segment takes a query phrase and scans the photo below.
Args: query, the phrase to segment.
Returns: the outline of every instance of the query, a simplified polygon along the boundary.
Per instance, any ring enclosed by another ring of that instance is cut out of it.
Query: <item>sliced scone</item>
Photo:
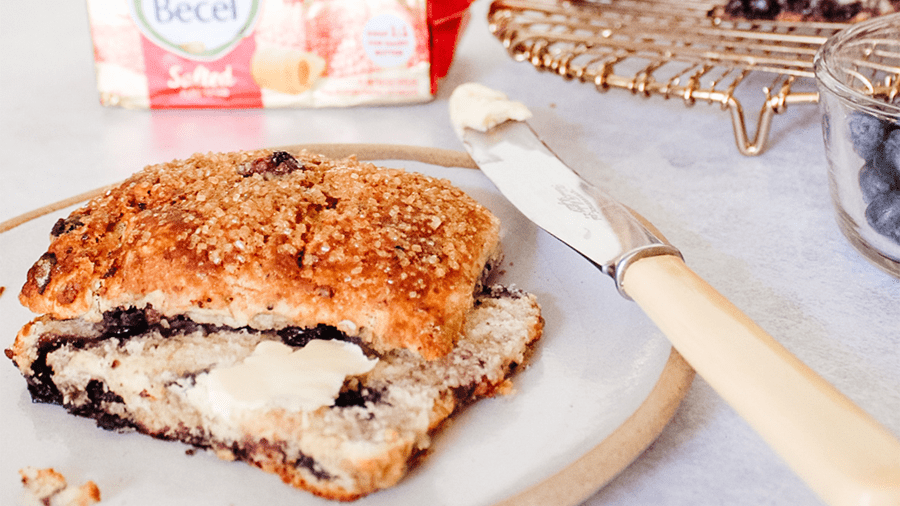
[[[148,168],[55,224],[49,249],[30,270],[19,300],[33,311],[44,314],[22,328],[7,355],[23,373],[34,401],[58,403],[74,414],[91,417],[106,429],[133,430],[214,450],[221,458],[242,460],[280,476],[286,482],[330,499],[351,500],[397,483],[429,445],[432,432],[462,404],[509,389],[509,375],[527,359],[543,328],[536,298],[519,290],[485,286],[486,277],[499,261],[499,222],[490,212],[448,182],[348,159],[332,160],[306,153],[258,151],[203,155]]]

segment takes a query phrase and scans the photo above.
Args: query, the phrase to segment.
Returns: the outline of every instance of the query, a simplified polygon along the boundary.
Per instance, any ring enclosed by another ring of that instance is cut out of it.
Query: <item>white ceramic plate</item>
[[[530,366],[515,376],[516,394],[477,402],[456,417],[435,438],[431,454],[396,487],[358,500],[359,506],[411,504],[444,505],[491,505],[541,484],[554,474],[563,473],[575,460],[610,437],[645,403],[667,366],[672,347],[636,306],[618,295],[611,280],[578,255],[522,217],[476,169],[442,167],[413,161],[382,161],[382,165],[402,167],[451,180],[498,215],[503,223],[502,239],[505,255],[500,281],[537,294],[546,322],[545,334]],[[189,456],[186,445],[158,440],[135,433],[120,434],[96,428],[93,421],[68,415],[60,406],[32,403],[21,376],[10,361],[0,357],[0,422],[2,447],[0,463],[0,504],[18,504],[23,493],[17,470],[26,466],[53,467],[76,485],[91,479],[100,487],[104,505],[145,504],[191,505],[212,504],[318,505],[330,503],[282,484],[280,479],[242,463],[222,461],[202,451]],[[6,288],[0,299],[0,343],[4,349],[11,344],[19,327],[33,316],[18,304],[17,295],[29,266],[45,251],[52,224],[70,208],[27,222],[0,235],[0,285]],[[636,442],[635,456],[656,437],[655,433]],[[613,475],[628,463],[631,457],[614,470]]]

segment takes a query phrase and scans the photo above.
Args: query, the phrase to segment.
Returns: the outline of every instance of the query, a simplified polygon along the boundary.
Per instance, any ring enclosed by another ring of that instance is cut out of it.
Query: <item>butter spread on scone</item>
[[[214,368],[196,377],[189,394],[198,406],[206,404],[209,412],[228,418],[241,411],[275,408],[298,412],[315,410],[323,406],[332,406],[338,397],[347,377],[361,375],[372,370],[379,359],[368,359],[358,346],[348,342],[332,340],[313,340],[298,350],[279,341],[262,341],[254,349],[253,353],[238,363],[228,366]]]
[[[131,430],[208,449],[227,460],[239,460],[280,476],[284,482],[329,499],[352,500],[396,484],[431,445],[431,434],[462,405],[511,390],[510,375],[529,358],[544,326],[536,297],[521,290],[489,285],[488,275],[500,263],[499,222],[490,212],[448,182],[348,159],[332,160],[305,152],[256,151],[202,155],[148,168],[55,223],[49,248],[30,270],[19,300],[40,315],[22,328],[6,354],[22,372],[34,401],[54,403],[109,430]]]

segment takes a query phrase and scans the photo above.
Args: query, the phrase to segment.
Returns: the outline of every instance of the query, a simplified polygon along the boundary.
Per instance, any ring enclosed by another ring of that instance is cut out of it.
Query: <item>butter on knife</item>
[[[509,120],[523,121],[532,117],[531,111],[521,102],[509,100],[506,94],[478,83],[465,83],[454,89],[449,101],[450,118],[453,126],[459,135],[465,127],[484,132],[497,125]]]

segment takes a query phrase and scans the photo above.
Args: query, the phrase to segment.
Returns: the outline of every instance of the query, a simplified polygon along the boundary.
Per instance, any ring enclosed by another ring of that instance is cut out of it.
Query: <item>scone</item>
[[[53,226],[51,245],[29,272],[19,300],[40,316],[22,328],[7,354],[21,371],[34,400],[60,404],[73,414],[92,417],[105,429],[133,430],[210,449],[225,459],[239,459],[281,476],[284,481],[330,499],[351,500],[397,483],[428,447],[430,434],[457,408],[480,397],[508,390],[510,373],[527,360],[542,331],[541,311],[533,295],[485,282],[500,260],[499,221],[486,209],[446,181],[348,159],[332,160],[311,154],[264,151],[201,155],[144,169],[107,194],[93,200]]]

